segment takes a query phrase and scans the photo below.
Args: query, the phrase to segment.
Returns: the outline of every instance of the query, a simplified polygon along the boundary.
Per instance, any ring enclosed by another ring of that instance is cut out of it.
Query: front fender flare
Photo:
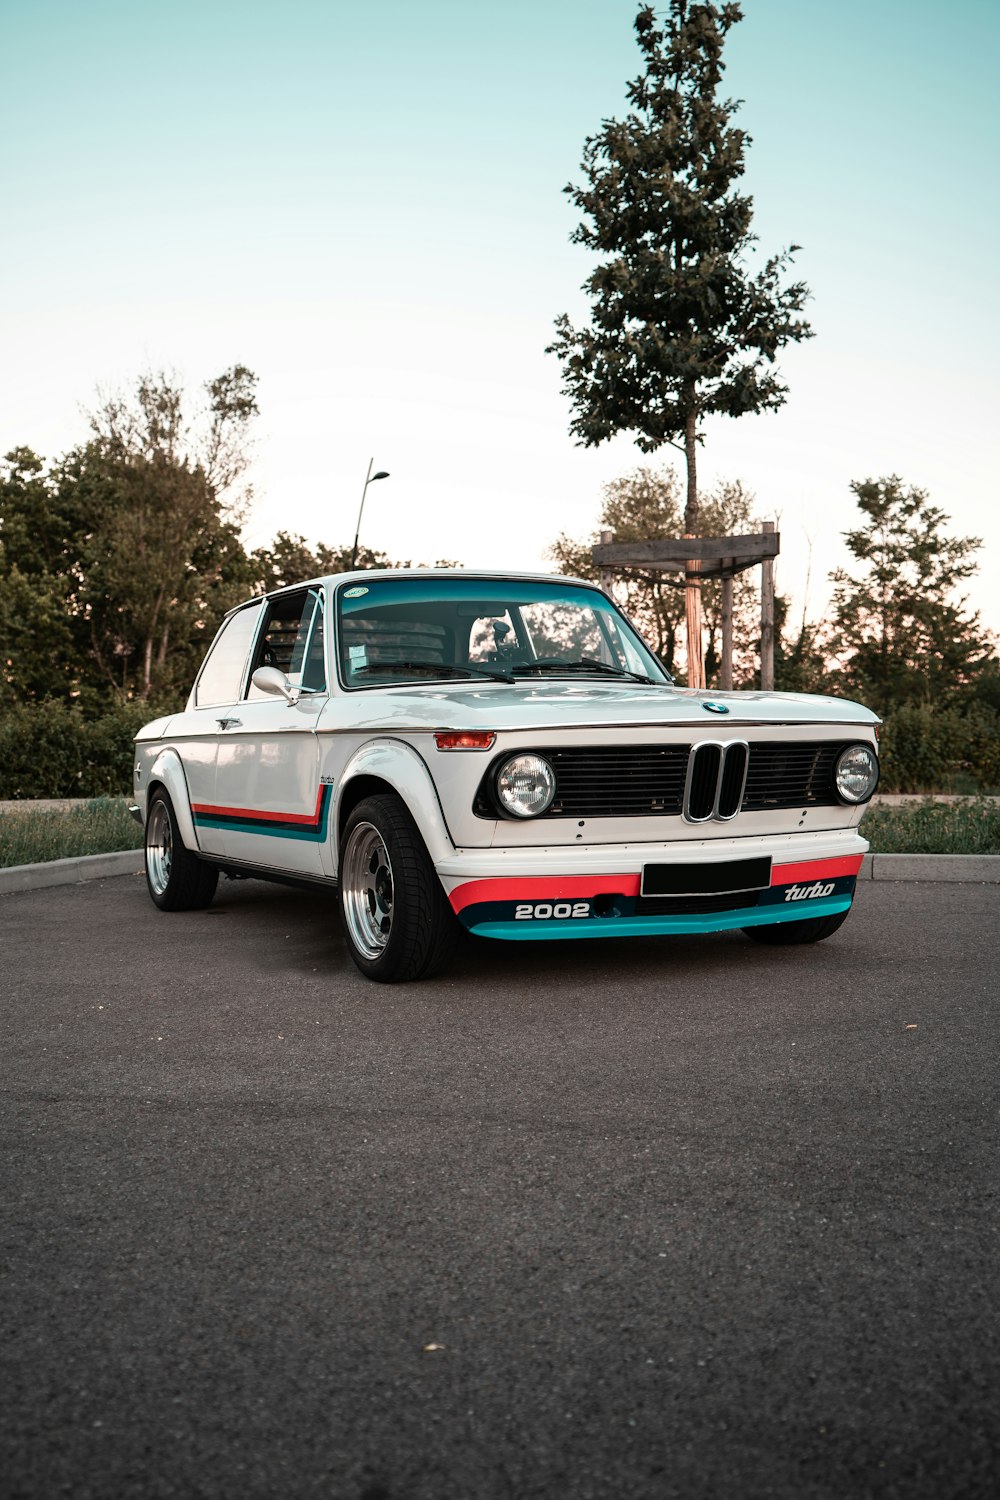
[[[199,852],[199,846],[192,814],[189,792],[180,756],[174,748],[163,748],[156,757],[149,769],[145,802],[147,817],[149,802],[149,788],[156,783],[161,783],[167,791],[172,804],[183,843],[191,852]]]
[[[424,761],[409,744],[389,737],[369,742],[358,750],[347,763],[337,788],[333,833],[333,844],[336,866],[339,872],[339,836],[343,798],[351,783],[361,776],[376,778],[389,785],[403,800],[421,835],[433,863],[450,856],[455,850],[433,780]]]

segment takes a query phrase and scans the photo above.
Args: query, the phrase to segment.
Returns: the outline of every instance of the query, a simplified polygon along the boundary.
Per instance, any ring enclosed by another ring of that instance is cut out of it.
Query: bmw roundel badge
[[[702,705],[705,710],[715,713],[722,714],[728,714],[730,710],[726,704],[715,701],[711,701],[705,700]]]

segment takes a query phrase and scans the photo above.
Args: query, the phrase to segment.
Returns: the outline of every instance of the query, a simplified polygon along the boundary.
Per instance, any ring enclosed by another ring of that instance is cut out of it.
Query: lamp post
[[[388,471],[379,471],[372,475],[373,457],[369,463],[368,472],[363,490],[351,558],[351,570],[355,569],[358,546],[358,541],[367,488],[370,483],[390,477]]]

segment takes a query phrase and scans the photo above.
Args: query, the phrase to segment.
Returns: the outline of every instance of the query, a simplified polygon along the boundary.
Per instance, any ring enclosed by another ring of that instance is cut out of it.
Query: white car
[[[754,692],[709,693],[678,688],[614,602],[595,585],[565,577],[396,569],[327,577],[250,600],[227,615],[199,672],[184,712],[149,723],[136,737],[134,814],[144,825],[148,888],[157,907],[171,912],[208,905],[222,873],[337,887],[349,951],[362,972],[380,982],[420,979],[443,963],[459,924],[480,936],[521,941],[741,930],[757,941],[801,944],[830,936],[848,915],[866,843],[857,826],[878,781],[878,717],[856,703],[825,697]]]

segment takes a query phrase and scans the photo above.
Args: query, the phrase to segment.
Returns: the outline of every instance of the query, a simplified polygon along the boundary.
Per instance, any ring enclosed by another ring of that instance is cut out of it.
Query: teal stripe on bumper
[[[536,940],[710,933],[833,915],[849,910],[853,896],[843,895],[800,902],[701,915],[649,916],[614,918],[591,917],[578,919],[489,922],[473,926],[470,930],[476,935],[506,940]]]

